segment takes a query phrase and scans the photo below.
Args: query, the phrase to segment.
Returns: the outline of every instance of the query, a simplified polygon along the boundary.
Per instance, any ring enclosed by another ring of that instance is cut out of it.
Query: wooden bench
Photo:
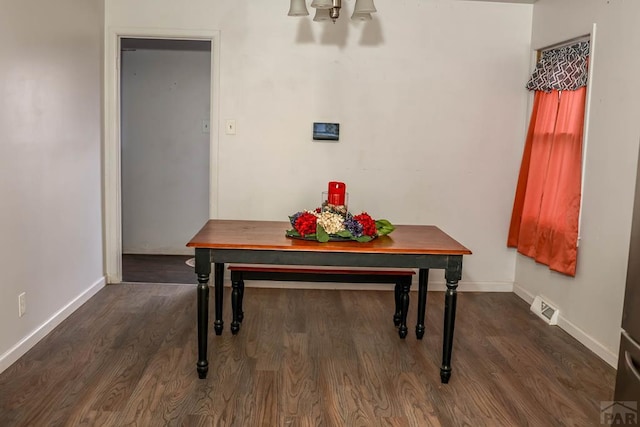
[[[382,269],[346,269],[298,267],[290,267],[231,265],[228,268],[231,274],[232,290],[232,310],[233,320],[231,324],[231,330],[234,335],[238,333],[244,316],[242,305],[244,293],[244,280],[296,281],[319,282],[358,283],[395,283],[394,293],[395,301],[395,311],[393,317],[394,326],[398,327],[399,336],[404,339],[407,334],[406,320],[409,302],[409,293],[413,276],[415,272],[409,269],[390,270]]]

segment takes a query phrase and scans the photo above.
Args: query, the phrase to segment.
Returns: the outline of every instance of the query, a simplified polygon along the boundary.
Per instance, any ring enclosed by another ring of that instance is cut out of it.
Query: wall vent
[[[559,317],[559,310],[547,301],[541,296],[536,296],[530,308],[530,310],[543,320],[550,325],[557,325],[558,315]]]

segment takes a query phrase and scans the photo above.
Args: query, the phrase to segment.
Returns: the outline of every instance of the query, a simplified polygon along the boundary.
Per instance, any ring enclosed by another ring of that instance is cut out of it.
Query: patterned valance
[[[530,90],[536,90],[550,92],[553,90],[576,90],[581,87],[586,86],[588,74],[587,70],[589,51],[589,42],[587,41],[543,52],[541,57],[526,86]]]

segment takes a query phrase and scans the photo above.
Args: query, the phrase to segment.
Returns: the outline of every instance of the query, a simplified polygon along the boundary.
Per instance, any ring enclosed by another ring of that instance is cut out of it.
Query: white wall
[[[104,284],[102,262],[101,172],[101,84],[103,5],[100,1],[64,0],[53,2],[23,0],[3,3],[0,19],[0,247],[0,372],[8,366]],[[27,313],[18,319],[18,294],[26,291]]]
[[[203,120],[210,120],[210,102],[211,56],[209,51],[138,49],[123,52],[121,69],[122,77],[122,239],[123,253],[170,254],[192,254],[193,250],[185,247],[185,236],[193,236],[209,217],[209,132],[203,132]]]
[[[288,3],[252,2],[245,0],[192,0],[188,7],[170,0],[106,0],[106,33],[119,29],[220,30],[220,82],[219,105],[221,123],[230,118],[237,120],[237,136],[219,134],[218,160],[217,216],[222,218],[284,220],[297,210],[315,207],[329,180],[346,181],[352,210],[366,210],[375,217],[386,218],[397,224],[437,224],[475,252],[465,260],[462,288],[485,286],[510,290],[514,279],[515,254],[506,248],[506,236],[525,127],[528,97],[524,87],[529,73],[532,5],[416,0],[405,1],[377,0],[378,13],[370,23],[354,23],[348,19],[354,2],[346,1],[344,16],[335,24],[312,23],[311,18],[287,17]],[[341,124],[340,143],[311,142],[311,130],[313,121],[335,121]],[[442,282],[442,277],[434,273],[432,280]]]
[[[598,24],[592,56],[593,77],[592,104],[588,127],[589,137],[585,171],[581,236],[576,277],[572,278],[557,274],[523,256],[518,256],[516,271],[516,292],[526,299],[542,294],[559,306],[561,316],[560,325],[614,366],[617,359],[629,243],[640,130],[640,82],[637,77],[640,67],[640,29],[636,23],[640,10],[640,2],[629,1],[573,0],[539,0],[534,7],[532,46],[541,47],[590,32],[593,23]]]

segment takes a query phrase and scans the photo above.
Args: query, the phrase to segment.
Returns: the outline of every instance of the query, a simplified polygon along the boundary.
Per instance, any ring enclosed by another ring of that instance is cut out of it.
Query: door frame
[[[107,283],[112,284],[122,282],[122,193],[121,170],[121,101],[120,97],[121,79],[120,72],[121,38],[142,38],[198,40],[211,42],[210,115],[211,130],[209,134],[210,151],[209,168],[209,218],[217,218],[218,182],[218,150],[220,125],[219,121],[220,65],[220,31],[142,28],[121,28],[110,28],[106,33],[105,42],[104,77],[104,109],[103,196],[103,213],[104,271]]]

